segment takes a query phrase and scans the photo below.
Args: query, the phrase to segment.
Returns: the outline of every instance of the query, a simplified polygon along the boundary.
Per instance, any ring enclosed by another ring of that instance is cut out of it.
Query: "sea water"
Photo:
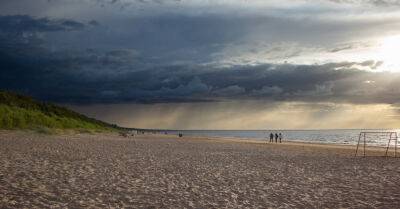
[[[314,143],[326,143],[335,144],[356,145],[359,139],[360,132],[364,131],[373,132],[398,132],[400,130],[374,129],[363,130],[357,129],[336,129],[334,130],[182,130],[166,131],[167,134],[177,134],[181,133],[187,136],[200,136],[211,137],[232,138],[236,138],[244,140],[254,140],[269,141],[270,133],[282,133],[283,141],[305,142]],[[379,146],[387,146],[389,138],[389,134],[382,133],[366,134],[366,141],[368,145]],[[363,137],[361,137],[361,141],[363,141]],[[394,140],[392,140],[392,144],[394,144]]]

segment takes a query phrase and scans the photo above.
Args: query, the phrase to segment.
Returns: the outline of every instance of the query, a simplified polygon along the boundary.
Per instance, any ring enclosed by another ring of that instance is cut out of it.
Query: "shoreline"
[[[337,132],[338,136],[333,136],[332,133],[314,133],[317,135],[303,135],[299,136],[293,135],[287,135],[287,137],[283,137],[283,141],[298,143],[326,144],[341,145],[351,145],[356,146],[358,141],[359,136],[359,132],[349,133],[338,133]],[[207,134],[202,133],[190,132],[186,133],[183,130],[182,134],[186,136],[193,137],[203,137],[227,139],[238,139],[250,141],[260,141],[269,142],[269,135],[258,135],[257,133],[253,133],[245,134],[247,133],[239,134],[230,133],[224,134],[215,134],[211,133]],[[389,135],[379,134],[381,135],[372,135],[367,138],[368,146],[379,147],[386,147],[387,143],[386,139],[389,139]],[[321,131],[344,130],[344,131],[351,130],[359,130],[357,129],[331,129],[327,130],[321,130]],[[368,129],[370,133],[378,133],[376,129]],[[174,131],[168,134],[171,135],[178,135],[179,131]],[[320,131],[318,130],[293,130],[296,131]],[[363,129],[362,131],[367,131],[367,129]],[[339,137],[337,138],[330,138],[332,137]],[[241,132],[238,129],[237,132]],[[378,141],[374,139],[379,139]],[[161,132],[159,134],[163,134]]]
[[[343,150],[347,154],[351,154],[355,155],[357,145],[347,144],[323,143],[310,142],[300,141],[284,141],[281,143],[270,142],[266,140],[265,141],[248,138],[230,137],[217,137],[195,136],[186,136],[180,137],[176,135],[168,134],[146,134],[137,136],[154,136],[162,138],[173,138],[185,140],[204,140],[219,143],[229,142],[234,143],[252,144],[257,145],[277,146],[283,147],[302,148],[336,150],[343,151],[339,153],[344,153]],[[369,154],[375,156],[384,155],[386,151],[386,147],[370,145],[367,145],[365,151],[366,149],[366,158]],[[362,158],[363,150],[363,144],[360,143],[357,156]],[[392,157],[394,154],[394,147],[390,145],[388,153],[388,157]],[[398,146],[397,153],[397,157],[400,157],[400,150]]]
[[[324,143],[301,141],[284,141],[281,143],[270,142],[267,140],[258,140],[251,138],[227,137],[218,137],[196,136],[183,135],[183,137],[173,134],[154,134],[150,133],[144,134],[139,134],[134,136],[124,137],[118,136],[118,134],[110,132],[108,133],[82,133],[70,132],[51,134],[44,134],[29,130],[0,130],[0,135],[15,135],[13,134],[22,135],[30,134],[46,137],[57,137],[78,138],[87,136],[96,138],[96,136],[106,136],[110,138],[110,140],[128,140],[138,138],[150,138],[148,137],[166,138],[182,140],[196,140],[211,141],[217,143],[234,143],[249,144],[267,146],[298,148],[318,149],[335,150],[339,151],[338,153],[352,154],[355,155],[357,145],[347,144]],[[373,156],[384,156],[387,147],[370,145],[367,144],[366,149],[366,157],[369,154]],[[357,156],[362,158],[363,150],[363,145],[361,142],[360,144]],[[390,146],[388,153],[388,157],[392,157],[394,154],[394,147]],[[400,157],[400,149],[398,146],[397,157]]]

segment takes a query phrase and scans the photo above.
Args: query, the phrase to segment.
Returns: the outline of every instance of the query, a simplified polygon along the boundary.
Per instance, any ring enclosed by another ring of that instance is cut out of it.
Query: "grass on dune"
[[[104,131],[114,131],[117,127],[95,119],[89,118],[66,108],[51,104],[36,101],[29,97],[24,96],[8,92],[0,91],[0,129],[30,129],[37,130],[40,132],[52,132],[49,130],[65,130],[70,129],[77,130],[81,132]]]
[[[99,125],[87,122],[77,119],[62,117],[55,115],[50,116],[36,110],[32,110],[0,104],[0,129],[37,129],[41,127],[46,127],[52,129],[77,129],[100,130],[105,130],[108,129]]]

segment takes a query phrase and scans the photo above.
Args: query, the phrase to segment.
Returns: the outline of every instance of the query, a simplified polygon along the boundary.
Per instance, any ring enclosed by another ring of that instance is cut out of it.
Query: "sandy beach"
[[[239,208],[398,208],[400,201],[400,158],[366,157],[354,158],[354,146],[336,146],[295,143],[271,144],[249,141],[178,137],[172,136],[145,135],[132,138],[124,138],[114,134],[43,135],[30,132],[0,131],[0,208],[65,208]],[[383,155],[378,148],[370,152]]]

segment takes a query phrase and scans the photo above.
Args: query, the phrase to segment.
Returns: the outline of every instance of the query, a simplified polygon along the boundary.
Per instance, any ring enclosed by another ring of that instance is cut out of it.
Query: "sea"
[[[163,131],[167,134],[174,134],[178,135],[180,133],[187,136],[197,136],[223,138],[237,138],[243,140],[252,140],[269,141],[269,137],[270,133],[282,133],[283,141],[318,143],[338,144],[345,145],[356,145],[360,136],[360,132],[370,132],[365,135],[367,145],[376,146],[387,146],[390,136],[389,132],[394,132],[399,133],[400,129],[331,129],[327,130],[175,130]],[[391,145],[394,145],[395,140],[391,140]],[[364,141],[364,135],[363,134],[360,141]],[[392,139],[394,139],[396,135],[392,134]]]

